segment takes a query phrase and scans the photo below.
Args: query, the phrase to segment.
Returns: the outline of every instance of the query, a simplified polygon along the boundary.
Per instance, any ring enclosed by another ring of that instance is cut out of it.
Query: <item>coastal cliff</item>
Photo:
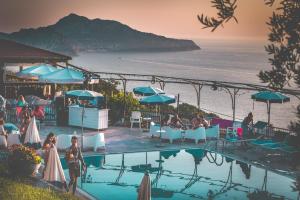
[[[56,23],[50,26],[33,29],[21,29],[20,31],[11,33],[0,33],[0,38],[13,40],[22,43],[45,49],[72,55],[75,55],[81,52],[100,52],[107,51],[111,52],[116,51],[187,51],[201,49],[191,40],[186,40],[169,38],[149,33],[141,32],[119,22],[111,20],[94,19],[92,20],[85,17],[74,14],[71,14],[61,19]]]

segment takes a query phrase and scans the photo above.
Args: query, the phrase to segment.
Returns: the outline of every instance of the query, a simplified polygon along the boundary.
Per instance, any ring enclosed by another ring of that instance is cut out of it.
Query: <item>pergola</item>
[[[5,87],[7,83],[6,76],[6,67],[11,66],[21,66],[25,64],[38,63],[48,63],[56,65],[58,63],[66,63],[73,58],[72,57],[42,49],[12,41],[8,40],[0,39],[0,86],[1,84],[0,90],[0,94],[5,95],[6,91]]]

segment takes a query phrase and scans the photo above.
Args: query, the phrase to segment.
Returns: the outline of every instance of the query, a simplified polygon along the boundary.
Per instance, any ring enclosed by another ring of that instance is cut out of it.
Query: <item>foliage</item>
[[[198,15],[198,20],[205,26],[202,28],[211,28],[212,30],[212,32],[217,29],[220,25],[223,26],[223,23],[228,22],[228,21],[233,18],[237,23],[237,20],[234,14],[236,7],[237,9],[236,0],[233,1],[229,0],[212,0],[211,2],[216,9],[218,10],[217,17],[218,18],[212,17],[204,16],[204,14]]]
[[[36,199],[51,200],[80,200],[77,197],[66,193],[64,193],[50,189],[39,188],[32,186],[32,182],[31,184],[29,180],[13,180],[8,178],[0,177],[0,199],[24,200],[32,200]]]
[[[123,111],[124,103],[124,92],[119,92],[117,93],[112,95],[108,100],[108,108],[110,109],[109,113],[109,117],[112,123],[115,123],[120,120],[123,116],[124,110]],[[125,105],[126,103],[125,110],[125,116],[130,116],[131,111],[135,110],[139,110],[141,107],[141,106],[136,98],[130,93],[125,95]]]
[[[291,81],[294,81],[299,88],[300,84],[300,0],[278,0],[280,6],[273,13],[268,23],[267,23],[270,28],[270,32],[268,36],[269,44],[264,48],[271,57],[269,59],[272,69],[268,71],[260,71],[258,75],[263,83],[267,83],[270,88],[276,90],[280,90],[287,86],[291,86]],[[218,1],[212,1],[213,7],[217,7],[218,13],[228,13],[228,15],[219,15],[219,23],[223,24],[223,21],[229,20],[234,13],[234,10],[231,5],[235,4],[237,1],[229,2],[231,0],[220,0]],[[220,25],[207,17],[203,17],[202,13],[200,22],[204,25],[204,28],[212,28],[212,32]],[[300,104],[297,109],[298,115],[298,121],[290,123],[290,129],[300,134]],[[276,0],[263,0],[267,6],[273,6]],[[227,2],[227,7],[225,4]]]
[[[206,117],[212,117],[216,116],[216,115],[209,113],[205,113],[205,112],[201,110],[199,111],[197,107],[194,106],[186,103],[181,103],[183,104],[180,104],[178,109],[181,117],[183,118],[190,119],[191,119],[198,113]]]
[[[41,163],[41,158],[40,156],[36,154],[35,150],[28,147],[26,147],[22,145],[13,145],[10,151],[8,158],[8,164],[10,173],[15,176],[28,176],[32,174],[34,165],[37,164]]]

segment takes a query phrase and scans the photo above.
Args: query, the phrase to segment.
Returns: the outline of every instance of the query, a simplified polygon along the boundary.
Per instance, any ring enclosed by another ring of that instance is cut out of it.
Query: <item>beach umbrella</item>
[[[146,171],[140,185],[138,192],[138,198],[136,199],[141,200],[151,200],[151,179],[148,172]]]
[[[71,97],[76,98],[79,100],[91,100],[98,99],[99,102],[99,99],[103,99],[104,98],[102,94],[93,91],[85,90],[74,90],[66,92],[65,96],[71,98]],[[81,145],[83,149],[83,120],[84,112],[85,108],[83,103],[82,115],[81,128],[82,128],[81,139]]]
[[[189,149],[185,150],[185,151],[193,156],[195,163],[195,164],[199,164],[206,155],[207,151],[203,149]]]
[[[137,87],[133,89],[134,94],[138,94],[144,96],[149,96],[159,94],[164,94],[166,93],[162,90],[157,88],[150,87],[152,86],[147,86],[149,87]]]
[[[37,149],[41,148],[41,141],[39,136],[39,132],[37,128],[35,117],[33,117],[30,122],[27,129],[25,137],[24,142],[25,145],[31,147],[35,149]]]
[[[50,65],[45,64],[41,64],[43,65],[32,66],[25,69],[17,73],[16,75],[20,77],[24,77],[31,78],[38,77],[42,75],[48,74],[50,73],[58,70],[57,68]]]
[[[39,79],[40,82],[54,83],[61,84],[68,84],[83,83],[84,79],[84,76],[82,72],[68,68],[64,68],[64,69],[57,70],[53,72],[43,75],[40,76]]]
[[[47,105],[51,104],[51,101],[46,100],[42,99],[39,97],[32,95],[27,95],[29,96],[25,96],[24,98],[28,105],[34,106]]]
[[[268,123],[268,126],[270,126],[270,118],[271,104],[274,103],[282,103],[289,102],[290,100],[290,98],[284,95],[279,92],[266,91],[262,91],[255,94],[251,95],[251,99],[256,100],[254,101],[265,102],[267,105]]]
[[[171,96],[163,94],[158,94],[154,95],[142,98],[139,102],[141,103],[139,104],[146,105],[162,105],[171,104],[176,102],[176,98],[173,96]]]
[[[142,98],[139,102],[143,105],[164,105],[171,104],[176,102],[176,98],[173,96],[168,95],[164,94],[158,94],[154,95]],[[161,118],[161,112],[160,115],[160,138],[161,136],[161,125],[162,127]],[[160,112],[162,111],[159,108]]]
[[[77,98],[79,100],[94,100],[96,98],[104,98],[102,94],[94,91],[86,90],[73,90],[66,92],[65,96],[71,98]]]

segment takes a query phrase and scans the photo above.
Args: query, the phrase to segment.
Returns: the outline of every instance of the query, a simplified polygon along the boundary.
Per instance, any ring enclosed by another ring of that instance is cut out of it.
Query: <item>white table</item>
[[[87,128],[96,129],[101,130],[99,129],[104,129],[108,128],[108,109],[88,108],[84,108],[83,119],[83,127]],[[79,128],[82,124],[82,117],[83,107],[80,107],[77,105],[73,106],[69,106],[69,125],[72,126],[79,126]]]

